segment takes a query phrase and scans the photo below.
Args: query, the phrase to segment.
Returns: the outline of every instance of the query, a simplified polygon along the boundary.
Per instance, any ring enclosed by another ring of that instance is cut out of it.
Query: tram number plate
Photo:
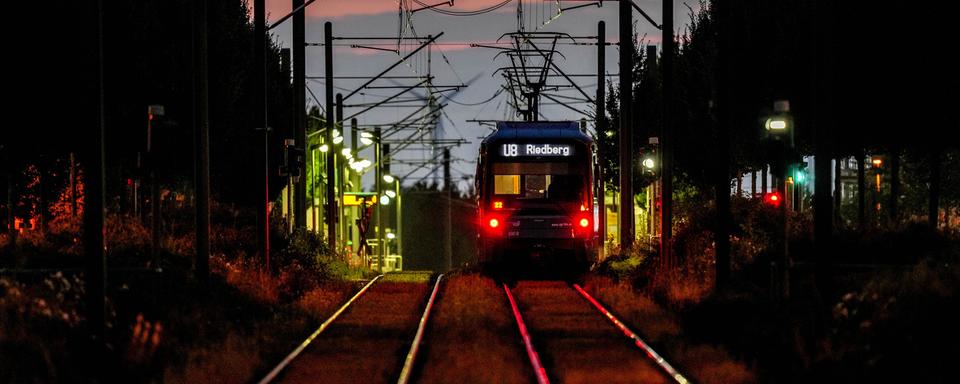
[[[560,157],[567,157],[573,155],[573,147],[570,145],[546,144],[503,144],[501,148],[501,155],[504,157],[526,157],[537,156]]]

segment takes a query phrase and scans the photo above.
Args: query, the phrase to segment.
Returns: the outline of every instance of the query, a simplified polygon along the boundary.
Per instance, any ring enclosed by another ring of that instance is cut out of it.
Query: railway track
[[[277,382],[393,382],[406,383],[417,353],[443,275],[438,276],[431,290],[428,282],[391,281],[391,277],[382,275],[373,279],[359,291],[267,374],[259,383],[263,384]]]
[[[568,285],[562,282],[532,281],[522,281],[513,289],[504,284],[503,289],[509,301],[531,365],[534,369],[537,382],[541,384],[557,381],[566,383],[583,382],[625,383],[630,382],[660,383],[675,382],[684,384],[689,381],[674,369],[669,363],[578,285]]]
[[[399,384],[466,381],[518,382],[536,378],[537,383],[562,382],[616,382],[687,383],[686,379],[642,340],[578,285],[545,281],[520,281],[513,290],[504,283],[502,288],[507,300],[496,296],[497,286],[487,279],[474,276],[455,279],[447,283],[440,274],[430,285],[427,278],[415,282],[395,281],[382,275],[371,280],[266,375],[259,383],[286,382],[395,382]],[[514,325],[520,332],[523,348],[511,336]],[[450,288],[438,299],[442,284]],[[431,317],[437,317],[437,324],[431,324]]]

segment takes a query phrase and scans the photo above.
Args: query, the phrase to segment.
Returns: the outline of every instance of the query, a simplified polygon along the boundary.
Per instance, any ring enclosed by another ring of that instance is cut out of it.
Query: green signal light
[[[800,171],[796,171],[795,173],[794,180],[798,183],[803,183],[805,180],[805,176],[804,172]]]

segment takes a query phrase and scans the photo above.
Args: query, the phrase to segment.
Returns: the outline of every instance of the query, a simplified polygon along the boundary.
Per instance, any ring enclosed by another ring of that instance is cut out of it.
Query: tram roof
[[[594,142],[592,138],[584,132],[580,130],[580,123],[576,121],[558,121],[554,122],[548,121],[529,122],[523,121],[502,121],[497,123],[497,130],[486,137],[483,141],[484,144],[494,141],[518,139],[571,139],[589,143]]]

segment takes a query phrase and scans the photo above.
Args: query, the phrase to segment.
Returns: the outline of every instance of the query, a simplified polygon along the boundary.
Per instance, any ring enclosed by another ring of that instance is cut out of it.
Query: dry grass
[[[634,331],[639,332],[651,341],[656,342],[666,341],[678,337],[681,333],[679,323],[676,318],[658,306],[652,299],[633,290],[626,283],[616,283],[609,279],[603,277],[589,276],[585,282],[584,287],[589,293],[603,302],[605,307],[614,312],[619,316],[625,319],[642,319],[642,321],[634,322],[638,328]]]
[[[518,340],[517,332],[501,288],[491,280],[475,274],[453,276],[445,280],[426,334],[425,346],[418,360],[425,361],[419,375],[414,377],[414,381],[421,383],[523,383],[533,381],[533,372],[529,368],[522,345]]]
[[[220,342],[187,351],[185,366],[166,368],[163,378],[165,382],[176,383],[242,383],[252,381],[255,368],[261,363],[261,357],[258,346],[260,337],[247,335],[229,334],[226,339]]]
[[[279,303],[279,284],[277,279],[273,278],[263,271],[257,266],[243,259],[229,261],[222,257],[211,257],[211,271],[223,276],[228,284],[236,288],[250,297],[261,303],[275,305]]]
[[[648,297],[638,293],[627,284],[613,282],[610,278],[590,276],[585,283],[585,289],[602,303],[650,344],[683,374],[695,382],[702,383],[749,383],[757,381],[754,372],[744,364],[736,360],[726,351],[720,347],[705,345],[691,345],[682,338],[683,333],[678,318],[665,310]],[[695,298],[701,293],[699,287],[692,287],[688,291],[680,290],[679,292],[691,292]]]
[[[294,303],[295,308],[307,314],[312,318],[319,321],[324,321],[355,293],[358,289],[356,283],[350,282],[336,281],[323,284],[317,288],[305,294]]]

